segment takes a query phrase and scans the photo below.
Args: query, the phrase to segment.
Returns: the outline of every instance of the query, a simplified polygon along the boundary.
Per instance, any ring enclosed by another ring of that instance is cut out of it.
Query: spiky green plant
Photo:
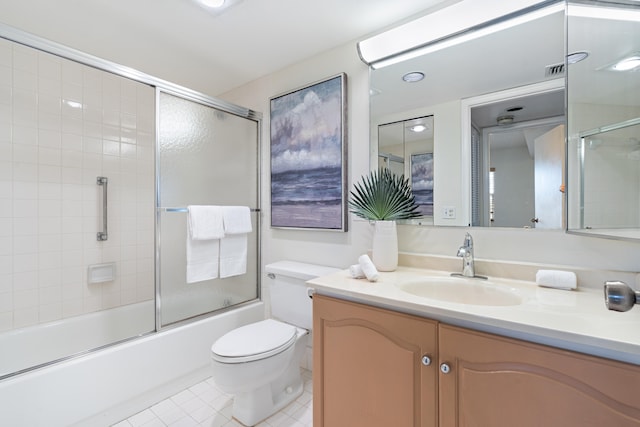
[[[371,171],[368,176],[363,176],[359,183],[354,184],[354,189],[350,192],[351,196],[349,200],[350,212],[359,217],[370,220],[395,220],[416,218],[422,216],[418,211],[418,206],[415,202],[415,198],[411,190],[408,179],[404,180],[404,175],[397,176],[385,167],[377,171]]]

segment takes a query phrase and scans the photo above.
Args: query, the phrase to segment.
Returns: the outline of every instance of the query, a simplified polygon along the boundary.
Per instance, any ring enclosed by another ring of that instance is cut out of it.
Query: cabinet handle
[[[432,361],[430,356],[425,354],[424,356],[423,354],[421,361],[424,366],[430,366]]]
[[[446,363],[442,363],[440,366],[440,371],[444,374],[448,374],[451,370],[450,366]]]

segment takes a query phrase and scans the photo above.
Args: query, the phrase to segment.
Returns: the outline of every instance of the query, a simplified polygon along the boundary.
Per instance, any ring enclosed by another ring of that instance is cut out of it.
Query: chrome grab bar
[[[108,178],[104,177],[98,176],[96,181],[97,185],[103,186],[103,231],[97,233],[97,241],[105,241],[108,239],[107,218],[107,211],[108,207],[107,200]]]

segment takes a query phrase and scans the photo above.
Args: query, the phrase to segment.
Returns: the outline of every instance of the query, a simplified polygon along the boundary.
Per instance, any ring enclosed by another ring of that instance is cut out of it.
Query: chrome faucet
[[[473,240],[469,232],[467,232],[464,239],[463,245],[458,249],[457,256],[463,258],[462,276],[467,277],[475,277],[474,259],[473,250]]]

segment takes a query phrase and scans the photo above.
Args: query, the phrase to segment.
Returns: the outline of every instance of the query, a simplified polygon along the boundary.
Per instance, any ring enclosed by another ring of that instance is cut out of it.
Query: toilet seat
[[[293,326],[271,319],[261,321],[240,327],[225,334],[214,343],[211,348],[213,360],[223,363],[243,363],[268,358],[285,350],[293,345],[297,336],[297,329]]]

